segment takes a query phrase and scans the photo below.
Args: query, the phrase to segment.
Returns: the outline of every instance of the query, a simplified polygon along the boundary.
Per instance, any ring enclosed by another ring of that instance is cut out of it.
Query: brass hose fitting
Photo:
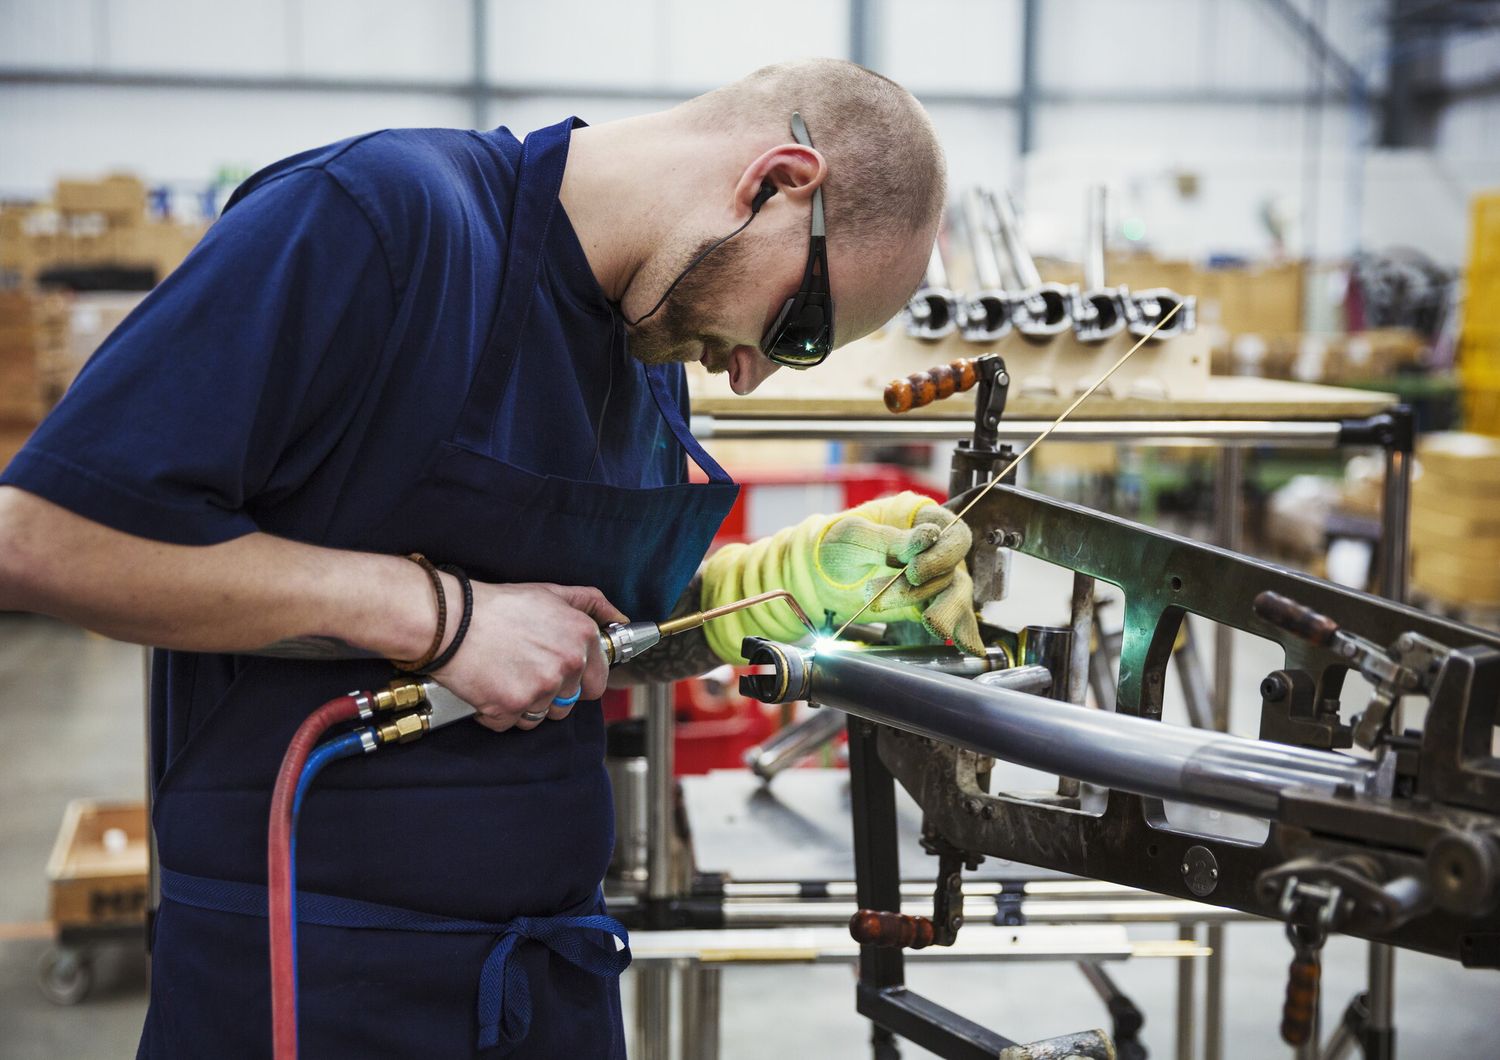
[[[372,695],[376,711],[390,711],[403,710],[423,704],[425,697],[423,683],[415,681],[398,679],[392,681],[386,688],[375,690]]]
[[[377,726],[376,731],[381,745],[396,743],[409,743],[426,734],[430,728],[430,715],[424,711],[415,711],[399,715]]]

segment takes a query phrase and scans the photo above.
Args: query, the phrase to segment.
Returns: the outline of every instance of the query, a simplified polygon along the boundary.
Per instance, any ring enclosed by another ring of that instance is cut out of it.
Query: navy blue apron
[[[412,744],[333,764],[319,779],[302,810],[298,834],[300,1044],[308,1057],[624,1056],[617,974],[629,955],[618,955],[598,890],[614,843],[600,704],[580,703],[568,720],[500,734],[465,721]],[[628,366],[644,375],[675,443],[705,471],[710,482],[637,489],[542,475],[501,458],[495,440],[517,379],[548,377],[547,365],[571,354],[527,339],[547,230],[555,217],[571,122],[528,135],[524,144],[498,310],[456,428],[386,523],[372,528],[359,547],[393,553],[415,551],[465,568],[477,581],[593,584],[631,617],[664,618],[683,591],[738,489],[692,437],[671,392],[670,367]],[[332,696],[389,681],[392,669],[377,660],[325,663],[241,657],[234,679],[157,782],[154,814],[163,878],[163,900],[154,925],[152,999],[139,1054],[150,1057],[264,1057],[270,1051],[264,857],[270,789],[286,743],[308,711]],[[545,408],[545,390],[529,395]]]

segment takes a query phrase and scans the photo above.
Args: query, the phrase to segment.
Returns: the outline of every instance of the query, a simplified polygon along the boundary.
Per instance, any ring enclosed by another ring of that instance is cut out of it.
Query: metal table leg
[[[673,690],[671,684],[652,684],[645,688],[648,797],[646,825],[648,854],[647,894],[650,899],[665,899],[671,897],[673,888],[672,841],[674,798]]]
[[[1195,995],[1197,958],[1184,958],[1177,963],[1177,1018],[1175,1052],[1176,1060],[1195,1060]],[[1184,923],[1179,925],[1179,938],[1185,941],[1197,942],[1197,923]]]
[[[721,993],[721,971],[718,967],[707,966],[698,961],[683,961],[680,965],[681,991],[681,1047],[684,1060],[719,1060],[719,1009]]]
[[[672,895],[672,831],[674,802],[672,684],[651,684],[632,698],[645,703],[647,756],[647,813],[646,818],[648,874],[646,884],[648,900],[665,900]],[[653,962],[638,968],[636,999],[637,1021],[636,1060],[671,1060],[671,1004],[672,966]]]
[[[1212,952],[1205,962],[1205,983],[1203,1060],[1221,1060],[1223,1044],[1223,1019],[1225,1003],[1224,990],[1224,966],[1225,925],[1216,923],[1208,925],[1206,943]]]
[[[640,965],[633,971],[636,978],[636,1012],[635,1045],[630,1053],[636,1060],[671,1060],[671,966],[663,962],[652,962]]]

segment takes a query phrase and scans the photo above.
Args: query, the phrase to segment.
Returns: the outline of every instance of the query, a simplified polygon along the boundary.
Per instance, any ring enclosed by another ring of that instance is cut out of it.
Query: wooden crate
[[[144,802],[79,799],[69,803],[48,864],[51,918],[58,932],[74,929],[115,928],[144,924],[148,901],[149,851],[147,811]]]

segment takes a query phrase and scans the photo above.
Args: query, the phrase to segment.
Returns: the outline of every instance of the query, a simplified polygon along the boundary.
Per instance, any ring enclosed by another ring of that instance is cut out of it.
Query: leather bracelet
[[[447,607],[445,593],[438,570],[422,553],[410,553],[406,558],[420,566],[429,575],[436,597],[438,619],[434,638],[428,649],[418,660],[411,661],[390,660],[398,671],[409,673],[418,671],[429,664],[437,655],[442,644],[446,630]]]
[[[471,581],[465,572],[455,565],[444,564],[437,567],[439,571],[454,576],[459,582],[462,590],[463,606],[461,617],[453,638],[446,649],[419,670],[424,674],[431,674],[449,663],[456,654],[464,640],[471,622],[473,607],[473,593]]]

